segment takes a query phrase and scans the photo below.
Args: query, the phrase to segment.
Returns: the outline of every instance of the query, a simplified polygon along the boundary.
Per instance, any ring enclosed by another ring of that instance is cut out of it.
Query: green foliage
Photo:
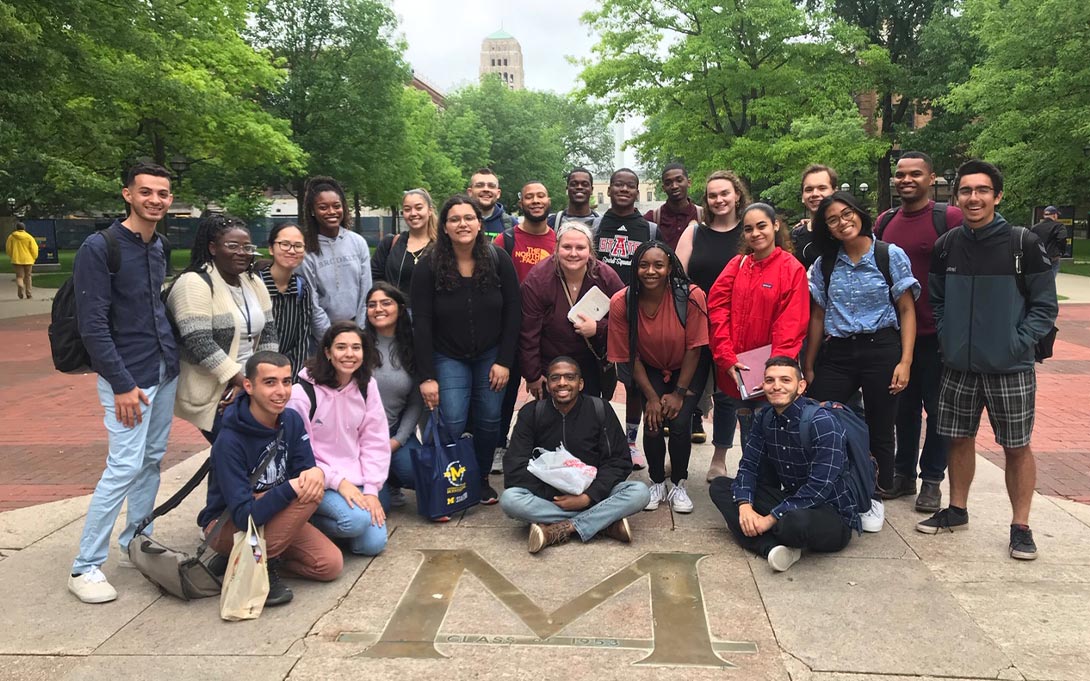
[[[638,0],[605,0],[600,9],[584,14],[583,22],[594,26],[602,38],[595,47],[596,62],[585,61],[582,77],[587,95],[603,99],[614,116],[642,116],[645,128],[632,141],[643,164],[654,169],[676,159],[686,163],[697,179],[716,168],[735,168],[758,190],[794,183],[798,171],[814,158],[799,162],[800,153],[832,149],[838,156],[862,160],[873,156],[850,93],[860,88],[859,72],[850,59],[864,44],[861,34],[819,12],[808,13],[790,0],[735,0],[712,4],[699,0],[672,0],[651,4]],[[782,139],[796,130],[810,135],[824,123],[828,126],[828,141],[800,140],[798,150]],[[841,149],[839,145],[859,143],[860,149]],[[777,190],[771,193],[787,201],[788,192]],[[881,59],[881,50],[870,58]]]
[[[222,207],[227,214],[237,217],[249,222],[265,217],[272,202],[262,190],[249,189],[233,192],[224,198],[222,202]]]
[[[1090,146],[1090,101],[1085,94],[1090,88],[1090,64],[1084,54],[1090,40],[1090,4],[1080,0],[1005,0],[967,0],[966,15],[986,54],[967,82],[955,88],[945,102],[952,110],[977,119],[971,152],[998,165],[1006,176],[1002,213],[1013,221],[1028,223],[1032,206],[1046,204],[1077,204],[1085,199],[1085,188],[1090,182],[1090,161],[1083,149]]]
[[[287,79],[283,86],[266,92],[268,110],[289,123],[292,137],[307,154],[307,164],[297,169],[285,169],[281,176],[300,193],[306,177],[319,174],[336,176],[350,194],[357,194],[365,205],[393,205],[399,202],[404,169],[398,151],[404,149],[408,126],[402,114],[402,91],[411,74],[402,58],[403,45],[394,38],[396,19],[390,7],[378,0],[267,0],[259,9],[248,33],[253,44],[270,54],[270,62],[287,69]]]
[[[282,74],[240,38],[250,4],[244,0],[149,0],[139,3],[111,3],[92,0],[2,0],[0,6],[0,71],[5,73],[0,98],[0,192],[16,197],[33,214],[89,207],[108,199],[115,203],[122,168],[143,157],[164,164],[177,154],[192,159],[194,175],[228,177],[260,167],[294,167],[301,159],[300,149],[290,140],[288,127],[256,102],[258,91],[278,87]]]
[[[479,167],[490,167],[498,175],[504,195],[500,198],[508,208],[513,208],[517,201],[517,192],[530,180],[545,182],[556,208],[564,200],[565,172],[578,164],[594,168],[607,168],[612,154],[612,142],[605,113],[587,102],[546,92],[512,91],[496,77],[488,77],[481,84],[464,88],[450,95],[442,119],[440,146],[464,176],[467,187],[471,174]]]

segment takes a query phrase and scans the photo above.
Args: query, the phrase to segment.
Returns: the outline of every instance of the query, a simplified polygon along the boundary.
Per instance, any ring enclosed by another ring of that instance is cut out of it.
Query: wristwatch
[[[683,398],[694,394],[688,387],[680,386],[680,385],[675,388],[675,392],[681,395]]]

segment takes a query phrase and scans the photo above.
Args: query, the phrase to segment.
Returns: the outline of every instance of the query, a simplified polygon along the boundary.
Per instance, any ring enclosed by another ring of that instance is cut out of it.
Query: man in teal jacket
[[[1008,551],[1014,559],[1033,560],[1038,554],[1028,522],[1035,481],[1035,464],[1030,446],[1035,410],[1035,344],[1052,331],[1057,314],[1055,277],[1043,246],[1031,231],[1009,225],[995,210],[1002,199],[1003,176],[994,165],[974,159],[960,166],[953,190],[964,215],[964,225],[947,232],[935,243],[929,277],[930,293],[944,366],[938,409],[938,433],[951,438],[949,452],[950,506],[916,525],[919,531],[931,534],[968,528],[967,499],[975,468],[975,441],[982,410],[986,406],[997,443],[1004,447],[1007,487],[1013,510]]]

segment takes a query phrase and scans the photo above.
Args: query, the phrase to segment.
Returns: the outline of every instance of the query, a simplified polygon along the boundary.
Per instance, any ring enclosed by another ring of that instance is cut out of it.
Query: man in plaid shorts
[[[931,534],[968,528],[967,498],[975,469],[975,438],[984,406],[997,441],[1004,449],[1007,491],[1013,508],[1009,549],[1010,557],[1032,561],[1038,554],[1028,522],[1036,474],[1030,443],[1035,411],[1035,344],[1052,330],[1058,312],[1054,274],[1045,250],[1033,232],[1009,225],[995,210],[1002,198],[1003,177],[995,165],[974,159],[960,166],[953,190],[964,216],[964,225],[946,233],[935,243],[929,277],[930,293],[944,365],[938,405],[938,434],[951,438],[949,452],[950,506],[916,525],[918,531]]]

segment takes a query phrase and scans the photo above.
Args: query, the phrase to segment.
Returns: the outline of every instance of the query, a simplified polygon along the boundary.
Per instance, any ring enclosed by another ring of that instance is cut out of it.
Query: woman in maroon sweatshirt
[[[605,358],[608,316],[598,321],[585,319],[572,323],[567,317],[569,310],[595,285],[609,298],[625,286],[611,267],[600,265],[595,256],[590,228],[578,221],[566,221],[557,230],[558,240],[556,253],[536,264],[526,276],[521,286],[523,313],[520,337],[520,357],[523,376],[532,394],[539,399],[542,394],[544,369],[557,356],[570,356],[579,363],[584,381],[584,393],[611,399],[616,380],[602,382],[602,362],[599,358]]]

